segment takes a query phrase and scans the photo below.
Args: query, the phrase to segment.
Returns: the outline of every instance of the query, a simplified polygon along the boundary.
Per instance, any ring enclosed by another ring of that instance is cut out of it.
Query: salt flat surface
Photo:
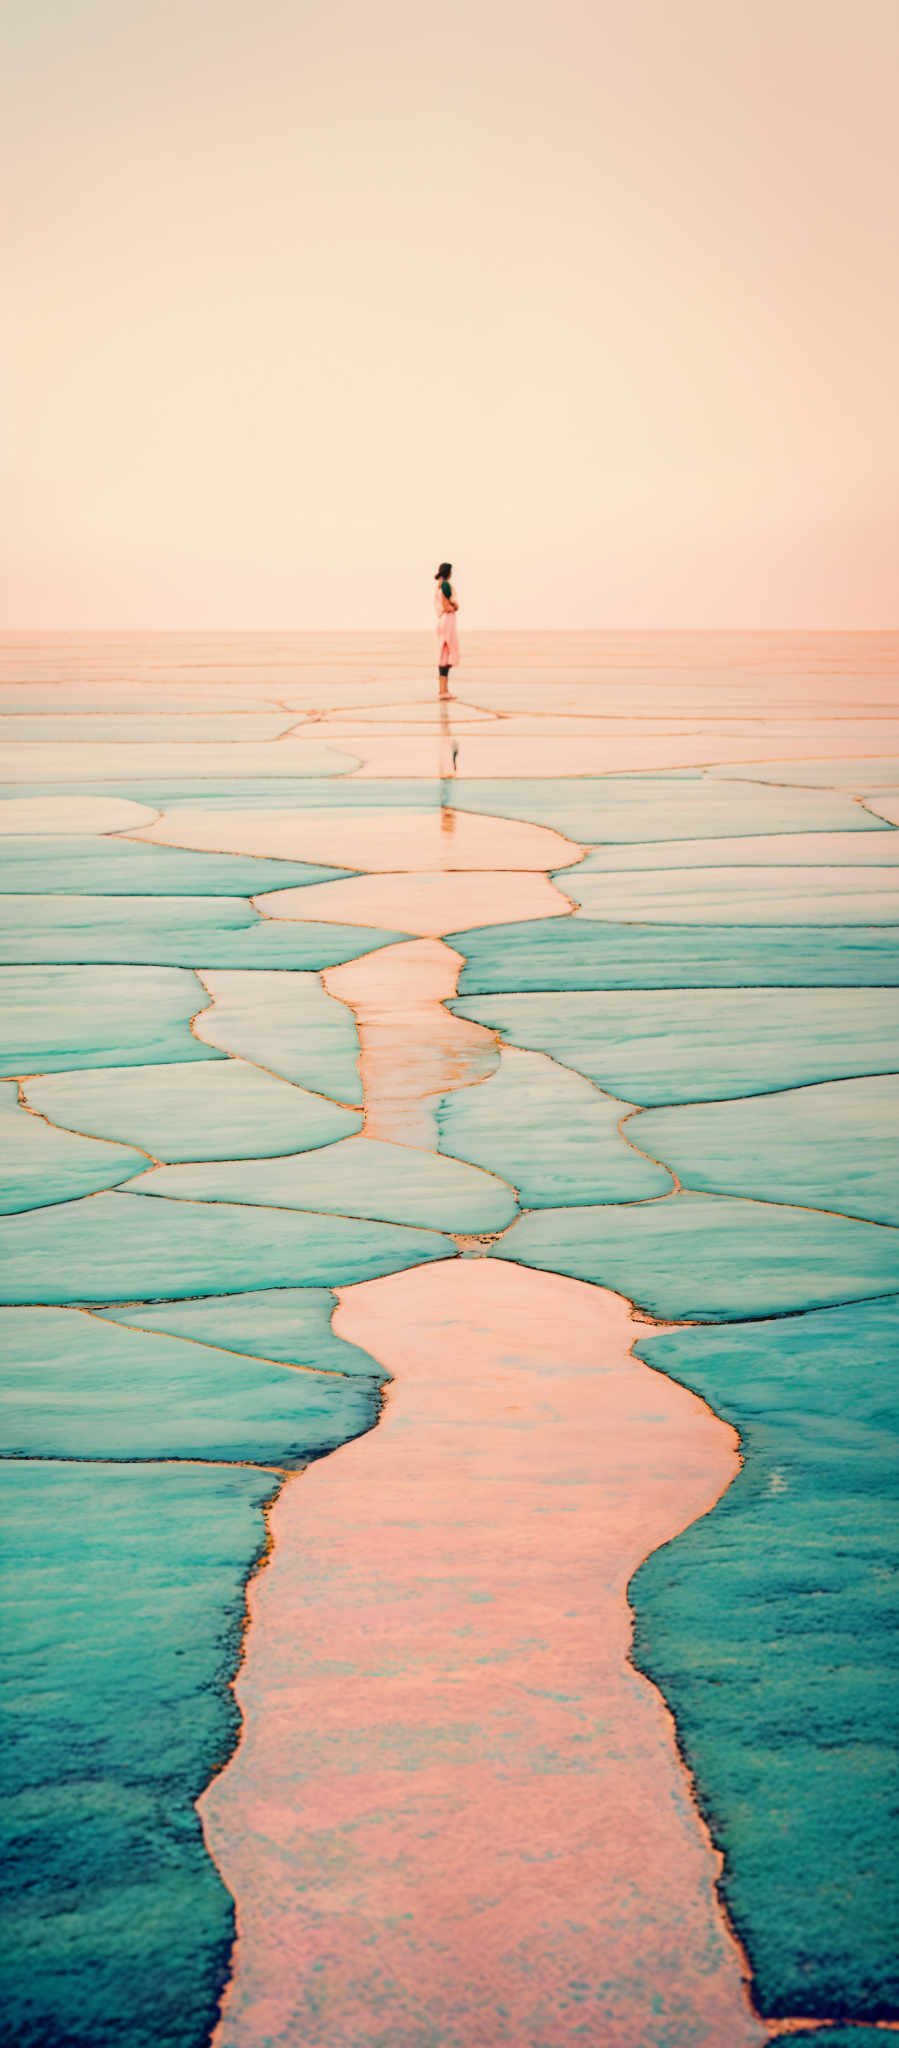
[[[5,1667],[17,1784],[4,1839],[16,1914],[3,1991],[15,2038],[88,2048],[376,2048],[763,2048],[773,2029],[851,2020],[858,2045],[899,2006],[888,1906],[893,1805],[886,1611],[899,1420],[886,1363],[899,1297],[896,1131],[899,635],[486,633],[468,630],[449,694],[438,693],[429,634],[23,634],[0,638],[0,826],[4,858],[3,1190],[4,1485],[13,1565]]]

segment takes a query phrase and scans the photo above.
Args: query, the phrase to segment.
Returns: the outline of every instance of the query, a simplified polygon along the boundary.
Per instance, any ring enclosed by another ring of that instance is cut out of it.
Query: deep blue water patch
[[[205,1850],[194,1802],[233,1748],[239,1718],[228,1685],[238,1663],[246,1574],[264,1545],[263,1504],[273,1493],[272,1475],[232,1467],[2,1464],[4,1652],[0,1683],[6,1729],[0,1796],[3,1934],[0,1973],[7,2039],[23,2048],[200,2048],[209,2036],[228,1965],[234,1923],[232,1901]]]
[[[818,2028],[798,2032],[791,2030],[787,2037],[781,2031],[770,2038],[764,2048],[784,2048],[785,2039],[791,2048],[796,2044],[801,2048],[888,2048],[890,2036],[881,2028],[851,2025],[847,2027],[842,2026]]]
[[[899,937],[890,927],[717,927],[604,923],[576,916],[526,921],[454,933],[446,941],[466,956],[459,982],[459,996],[509,992],[769,986],[899,986]],[[564,872],[557,877],[564,889]]]
[[[636,1623],[634,1658],[668,1699],[714,1840],[724,1852],[723,1894],[751,1961],[758,2004],[765,2016],[872,2020],[899,2016],[898,1892],[895,1850],[899,1721],[895,1571],[899,1522],[898,1401],[895,1374],[899,1302],[896,1298],[729,1329],[689,1329],[639,1340],[636,1349],[650,1364],[693,1389],[740,1432],[746,1465],[712,1512],[642,1564],[629,1587]]]

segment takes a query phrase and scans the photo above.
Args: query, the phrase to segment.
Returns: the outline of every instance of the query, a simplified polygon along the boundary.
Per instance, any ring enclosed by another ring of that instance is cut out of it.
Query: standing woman
[[[459,662],[459,648],[456,618],[458,607],[451,581],[452,563],[444,562],[439,565],[435,579],[435,608],[437,616],[438,662],[441,694],[446,694],[450,668]]]

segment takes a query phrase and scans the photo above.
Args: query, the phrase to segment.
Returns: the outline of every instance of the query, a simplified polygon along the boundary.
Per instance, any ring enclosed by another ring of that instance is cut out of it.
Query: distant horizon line
[[[145,637],[166,635],[184,637],[219,635],[295,635],[356,637],[367,640],[401,636],[429,638],[433,630],[427,623],[419,626],[350,626],[246,625],[142,626],[108,625],[86,626],[0,626],[0,640],[35,638],[120,635]],[[578,636],[601,635],[608,637],[721,637],[730,635],[766,637],[806,637],[810,635],[847,636],[899,636],[899,620],[879,625],[837,626],[810,624],[799,626],[605,626],[596,624],[579,626],[532,625],[524,626],[481,626],[466,620],[465,631],[470,635],[491,635],[519,638],[542,634]]]

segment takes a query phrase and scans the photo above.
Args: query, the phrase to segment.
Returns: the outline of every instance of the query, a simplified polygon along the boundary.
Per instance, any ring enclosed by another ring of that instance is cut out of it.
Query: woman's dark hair
[[[438,569],[435,573],[435,580],[441,580],[450,578],[452,571],[452,564],[448,562],[444,562],[439,565]]]

